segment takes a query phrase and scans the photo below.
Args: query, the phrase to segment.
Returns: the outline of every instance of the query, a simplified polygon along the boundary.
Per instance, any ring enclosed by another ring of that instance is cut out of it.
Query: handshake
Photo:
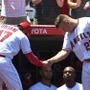
[[[48,59],[43,61],[42,60],[43,65],[52,66],[53,62],[54,63],[52,59]]]

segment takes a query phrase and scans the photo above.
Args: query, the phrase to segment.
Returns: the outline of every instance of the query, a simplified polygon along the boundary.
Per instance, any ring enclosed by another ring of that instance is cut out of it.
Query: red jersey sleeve
[[[25,54],[25,55],[28,60],[33,64],[37,66],[43,66],[43,61],[39,60],[33,53],[34,52],[29,52],[31,53]]]

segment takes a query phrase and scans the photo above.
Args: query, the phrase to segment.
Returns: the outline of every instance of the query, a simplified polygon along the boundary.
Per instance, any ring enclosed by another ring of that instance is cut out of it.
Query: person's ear
[[[70,24],[70,20],[68,18],[66,21],[67,24]]]

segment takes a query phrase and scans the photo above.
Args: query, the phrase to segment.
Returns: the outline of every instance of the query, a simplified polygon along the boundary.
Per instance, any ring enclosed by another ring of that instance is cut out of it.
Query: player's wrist
[[[52,64],[56,61],[52,58],[47,60],[49,61],[48,62]]]
[[[38,66],[43,66],[44,65],[43,61],[39,60]]]

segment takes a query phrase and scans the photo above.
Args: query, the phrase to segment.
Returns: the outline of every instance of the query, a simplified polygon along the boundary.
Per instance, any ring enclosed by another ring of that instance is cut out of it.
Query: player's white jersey
[[[14,56],[18,53],[21,48],[23,50],[21,51],[25,54],[31,52],[30,43],[27,37],[27,36],[24,35],[22,31],[21,31],[16,27],[14,25],[14,27],[10,25],[7,25],[3,24],[5,25],[0,25],[0,54],[3,55],[4,55],[12,59],[13,57]]]
[[[90,57],[90,17],[82,17],[84,18],[79,18],[79,23],[75,29],[74,29],[73,33],[70,33],[66,32],[64,39],[64,41],[62,49],[70,50],[74,51],[74,52],[78,58],[82,61],[86,59],[89,59]]]

